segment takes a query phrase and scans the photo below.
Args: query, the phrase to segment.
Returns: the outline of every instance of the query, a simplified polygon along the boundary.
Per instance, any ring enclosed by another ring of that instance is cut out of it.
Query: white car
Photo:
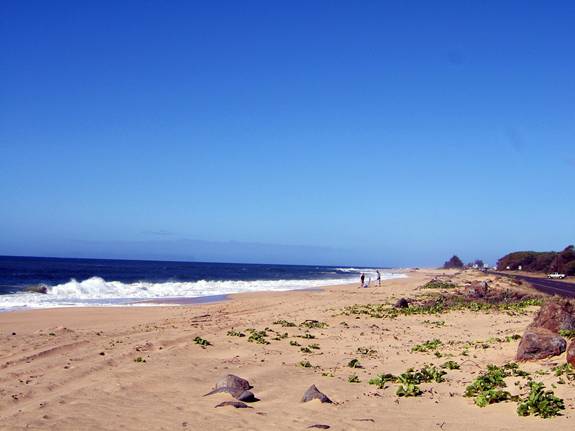
[[[553,273],[547,274],[547,278],[552,279],[563,279],[567,276],[566,275],[561,273],[555,272]]]

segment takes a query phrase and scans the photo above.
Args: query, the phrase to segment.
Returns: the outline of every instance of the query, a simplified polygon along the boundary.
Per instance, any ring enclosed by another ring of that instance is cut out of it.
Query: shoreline
[[[93,304],[85,303],[79,303],[68,305],[30,306],[12,307],[0,308],[0,314],[25,311],[40,310],[76,308],[127,308],[132,307],[186,305],[209,302],[218,302],[226,300],[235,295],[247,293],[261,293],[311,291],[340,286],[345,286],[357,283],[351,277],[349,280],[340,282],[336,284],[330,284],[273,290],[273,289],[268,290],[264,289],[260,290],[248,290],[230,293],[218,293],[201,296],[179,296],[144,298],[118,298],[119,303],[109,302],[114,299],[106,298],[107,302]],[[398,269],[392,271],[383,273],[382,283],[386,281],[404,277],[409,270],[403,269]],[[3,296],[17,295],[23,293],[34,295],[42,295],[38,298],[44,298],[46,294],[35,293],[23,291],[21,292],[2,295]],[[322,279],[302,279],[301,282],[316,282],[321,283]],[[289,283],[297,282],[297,280],[266,280],[264,281],[278,282],[285,281]],[[376,286],[377,282],[372,280],[372,286]],[[391,275],[390,279],[385,277],[386,274]],[[102,297],[101,301],[105,301]]]

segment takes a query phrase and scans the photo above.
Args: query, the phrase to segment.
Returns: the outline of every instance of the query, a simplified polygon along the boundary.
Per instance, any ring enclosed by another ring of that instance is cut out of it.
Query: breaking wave
[[[145,305],[151,305],[141,301],[165,298],[189,298],[231,294],[245,292],[270,291],[286,291],[352,283],[353,279],[348,278],[305,280],[272,280],[236,281],[232,280],[220,281],[203,280],[190,282],[150,282],[142,281],[131,283],[127,283],[116,281],[108,281],[99,277],[92,277],[82,281],[73,279],[68,282],[52,286],[46,286],[46,294],[39,293],[23,292],[5,295],[0,295],[0,309],[29,308],[45,308],[79,306]],[[381,279],[387,279],[405,277],[401,274],[383,273]]]

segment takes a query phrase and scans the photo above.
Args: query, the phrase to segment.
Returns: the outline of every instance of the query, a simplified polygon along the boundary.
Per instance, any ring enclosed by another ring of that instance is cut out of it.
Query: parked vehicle
[[[555,272],[553,273],[547,274],[547,278],[552,279],[563,279],[567,276],[566,275],[561,273]]]

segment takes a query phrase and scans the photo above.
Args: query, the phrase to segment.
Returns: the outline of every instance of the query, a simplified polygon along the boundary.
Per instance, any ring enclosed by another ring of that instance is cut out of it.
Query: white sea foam
[[[348,278],[309,280],[297,280],[213,281],[203,280],[192,282],[166,282],[156,283],[143,281],[132,283],[125,283],[117,281],[107,281],[98,277],[92,277],[83,281],[71,280],[69,282],[47,287],[47,294],[24,292],[4,295],[0,295],[0,310],[6,310],[20,308],[41,308],[89,306],[138,305],[150,305],[139,301],[166,298],[190,298],[246,292],[267,291],[282,291],[304,289],[331,285],[346,284],[355,281]],[[402,274],[382,273],[382,279],[388,279],[406,277]]]

